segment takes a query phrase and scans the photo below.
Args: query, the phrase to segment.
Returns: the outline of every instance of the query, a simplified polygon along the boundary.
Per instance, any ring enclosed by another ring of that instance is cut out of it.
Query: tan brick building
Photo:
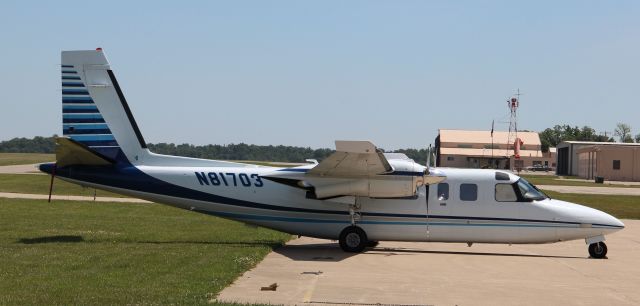
[[[597,176],[603,177],[605,180],[622,181],[640,181],[640,144],[628,143],[584,142],[574,141],[568,141],[558,144],[558,168],[557,173],[560,175],[575,175],[587,179],[593,179]]]
[[[554,149],[544,154],[541,150],[541,142],[537,132],[518,132],[518,136],[523,142],[520,151],[520,159],[515,159],[514,154],[514,145],[515,139],[509,139],[509,132],[495,131],[491,136],[491,131],[440,129],[436,141],[436,165],[442,167],[475,168],[490,168],[522,170],[535,165],[540,165],[555,168],[556,158]]]

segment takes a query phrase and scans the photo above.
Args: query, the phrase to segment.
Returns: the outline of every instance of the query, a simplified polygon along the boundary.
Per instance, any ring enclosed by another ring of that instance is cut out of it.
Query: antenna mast
[[[521,93],[518,87],[516,94],[507,100],[508,107],[510,111],[510,115],[509,128],[507,140],[507,157],[510,157],[511,155],[515,155],[515,148],[514,144],[517,138],[518,140],[517,129],[517,110],[519,106],[520,101],[520,97]],[[514,167],[514,165],[511,165],[512,170]],[[511,154],[512,152],[513,149],[513,154]]]

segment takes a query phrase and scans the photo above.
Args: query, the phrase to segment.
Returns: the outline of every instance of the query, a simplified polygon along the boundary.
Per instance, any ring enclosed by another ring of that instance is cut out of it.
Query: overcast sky
[[[617,122],[630,123],[633,134],[640,133],[640,1],[431,1],[132,1],[0,1],[0,139],[61,134],[60,51],[103,47],[147,142],[277,144],[331,148],[335,139],[369,140],[386,149],[424,147],[433,141],[439,128],[489,130],[494,119],[497,131],[509,128],[506,101],[519,87],[522,92],[518,127],[538,131],[556,124],[588,125],[600,132],[612,132]]]

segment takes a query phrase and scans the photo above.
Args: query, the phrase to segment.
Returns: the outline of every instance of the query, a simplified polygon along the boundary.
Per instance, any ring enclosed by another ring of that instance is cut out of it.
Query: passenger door
[[[429,190],[426,197],[427,203],[427,241],[431,240],[435,237],[439,237],[442,235],[443,227],[438,224],[442,223],[443,218],[450,215],[453,199],[451,199],[451,186],[447,181],[436,184],[428,185]]]

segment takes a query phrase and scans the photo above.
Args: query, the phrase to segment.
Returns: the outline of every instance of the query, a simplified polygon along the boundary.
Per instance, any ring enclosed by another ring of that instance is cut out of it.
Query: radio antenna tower
[[[516,94],[509,99],[507,101],[510,112],[510,117],[508,134],[507,141],[507,157],[510,157],[511,155],[515,155],[515,149],[514,144],[517,138],[518,140],[517,127],[517,110],[519,106],[521,93],[518,87]],[[511,168],[515,167],[511,164]]]

